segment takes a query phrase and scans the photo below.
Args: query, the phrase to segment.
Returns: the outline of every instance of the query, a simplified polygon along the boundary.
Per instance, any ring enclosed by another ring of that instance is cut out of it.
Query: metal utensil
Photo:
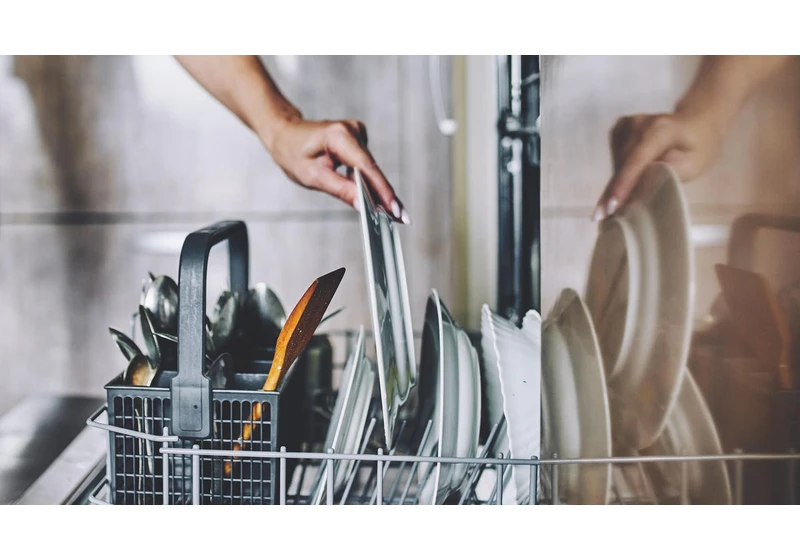
[[[156,330],[154,327],[151,314],[146,308],[140,305],[139,310],[140,324],[144,342],[148,357],[152,360],[156,368],[160,367],[161,359],[160,350],[158,340],[155,335]]]
[[[213,318],[211,322],[211,339],[213,343],[214,351],[218,353],[226,350],[236,333],[240,309],[240,298],[238,293],[232,293],[229,291],[224,291],[219,297],[213,313]]]
[[[142,354],[142,352],[133,340],[125,334],[116,329],[109,327],[109,332],[113,340],[118,346],[127,360],[130,362],[136,355]]]
[[[170,276],[161,275],[152,279],[143,296],[142,306],[150,312],[154,327],[160,331],[170,333],[177,333],[178,285]]]
[[[286,313],[277,295],[264,283],[260,282],[255,284],[248,292],[243,305],[243,320],[247,332],[255,344],[261,346],[270,346],[277,338],[286,320]]]
[[[790,332],[787,318],[766,278],[755,272],[739,269],[723,264],[716,264],[715,269],[725,299],[740,335],[764,363],[777,371],[779,383],[782,389],[791,390],[793,383],[789,356],[790,350]]]
[[[163,342],[165,342],[177,346],[178,342],[178,337],[172,334],[156,332],[155,336]],[[213,360],[212,355],[207,349],[205,356],[206,359],[210,364]],[[160,348],[164,349],[163,347],[160,343]]]
[[[340,284],[346,269],[342,267],[315,280],[309,287],[293,309],[279,335],[269,373],[263,387],[264,391],[274,391],[282,378],[306,346],[313,335]],[[234,444],[234,450],[241,450],[242,443],[250,439],[254,424],[261,419],[261,403],[255,403],[250,417],[244,425],[240,442]],[[225,467],[226,475],[231,473],[231,462],[226,460]]]
[[[150,386],[157,372],[152,362],[142,354],[138,354],[130,360],[124,376],[125,382],[133,386]],[[147,457],[147,466],[150,473],[154,472],[154,460],[153,445],[151,441],[138,438],[138,443],[140,460],[139,464],[142,477],[139,482],[140,490],[140,496],[145,474],[145,465],[144,458]],[[134,416],[138,430],[146,434],[148,433],[147,418],[152,417],[150,399],[134,399]]]
[[[211,382],[212,389],[224,389],[226,388],[231,375],[233,374],[233,359],[231,355],[227,353],[225,353],[218,356],[214,361],[209,368],[207,376]]]

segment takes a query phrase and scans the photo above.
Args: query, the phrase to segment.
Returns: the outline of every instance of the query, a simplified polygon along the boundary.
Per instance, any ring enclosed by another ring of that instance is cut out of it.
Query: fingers
[[[354,182],[333,170],[323,165],[314,165],[308,186],[325,192],[341,200],[350,206],[355,207],[356,195],[356,186]]]
[[[341,123],[331,124],[326,148],[334,159],[350,167],[358,168],[367,182],[369,187],[376,195],[380,203],[398,221],[409,225],[410,219],[402,204],[369,152],[359,141],[348,125]],[[364,138],[366,138],[366,128],[360,123],[364,130]]]
[[[638,180],[647,165],[657,160],[666,152],[675,145],[678,139],[678,130],[674,122],[669,117],[659,116],[649,120],[641,132],[640,137],[627,151],[597,204],[592,219],[600,220],[611,216],[626,203]]]

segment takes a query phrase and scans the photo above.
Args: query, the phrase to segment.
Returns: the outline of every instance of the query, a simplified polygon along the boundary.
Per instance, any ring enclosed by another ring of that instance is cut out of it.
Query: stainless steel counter
[[[104,467],[108,438],[104,432],[87,427],[86,421],[105,401],[98,398],[75,396],[36,396],[25,399],[0,418],[0,504],[62,504],[73,503],[88,479]]]

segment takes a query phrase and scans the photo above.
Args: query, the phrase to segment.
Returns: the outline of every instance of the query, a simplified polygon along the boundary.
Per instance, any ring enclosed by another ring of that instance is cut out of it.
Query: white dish
[[[587,458],[608,458],[612,456],[611,425],[605,375],[599,346],[588,311],[577,293],[569,288],[562,291],[542,327],[542,368],[543,452],[547,459],[556,454],[562,459]],[[608,503],[611,484],[611,464],[565,464],[559,466],[558,503],[585,504],[604,504]],[[543,493],[545,499],[552,499],[551,468],[543,468]]]
[[[392,448],[395,423],[400,406],[406,402],[410,391],[417,383],[417,374],[412,322],[405,269],[399,232],[384,212],[378,209],[359,171],[355,168],[354,176],[358,189],[358,208],[360,213],[365,264],[370,301],[383,415],[384,433],[387,447]]]
[[[485,304],[482,309],[481,324],[482,333],[486,333],[483,346],[485,353],[486,345],[492,345],[487,357],[496,360],[496,370],[499,376],[511,458],[526,459],[540,457],[541,443],[541,348],[531,336],[506,319],[492,312]],[[530,481],[531,475],[529,466],[512,466],[517,494],[516,502],[520,504],[530,503]]]
[[[663,432],[654,444],[639,453],[644,456],[689,456],[722,454],[722,448],[713,419],[704,398],[691,373],[687,369],[676,405],[672,410]],[[688,499],[691,504],[728,505],[732,504],[732,494],[726,463],[722,461],[693,461],[688,463]],[[645,464],[656,492],[661,502],[676,502],[680,496],[681,472],[681,462],[659,462]]]
[[[463,331],[454,321],[436,291],[432,290],[427,302],[420,368],[420,418],[433,418],[431,433],[421,453],[425,456],[448,457],[476,457],[480,423],[480,392],[477,354]],[[468,466],[449,463],[421,463],[418,472],[421,504],[441,504],[455,491],[461,488]]]
[[[355,345],[344,367],[341,382],[325,442],[325,450],[333,448],[336,453],[357,454],[363,437],[375,380],[375,372],[369,359],[365,356],[364,327],[359,328]],[[351,473],[354,466],[354,461],[334,461],[334,492],[341,490]],[[312,504],[321,504],[326,498],[327,471],[323,469],[318,476],[312,494]]]
[[[586,303],[594,322],[605,365],[615,443],[626,448],[638,450],[651,445],[661,432],[680,389],[691,338],[694,303],[694,258],[691,244],[688,209],[679,179],[668,166],[658,163],[647,167],[626,209],[601,224],[591,263],[586,293]]]

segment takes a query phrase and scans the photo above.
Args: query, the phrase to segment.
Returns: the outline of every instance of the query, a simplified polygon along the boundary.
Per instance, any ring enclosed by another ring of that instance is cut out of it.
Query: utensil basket
[[[225,221],[188,234],[180,256],[179,283],[177,371],[160,371],[149,387],[125,385],[121,373],[106,385],[109,432],[108,477],[111,501],[115,504],[162,504],[166,493],[170,504],[274,504],[278,482],[277,458],[234,457],[226,454],[195,456],[164,454],[159,451],[164,446],[223,451],[232,450],[257,403],[262,407],[260,420],[253,425],[252,436],[243,446],[243,451],[276,451],[282,446],[297,448],[305,419],[302,415],[302,383],[296,382],[299,360],[288,370],[275,391],[262,391],[275,348],[254,348],[245,357],[239,356],[225,388],[213,388],[205,373],[205,307],[208,258],[212,246],[228,240],[231,291],[246,295],[248,290],[248,242],[246,226],[242,221]],[[199,469],[199,488],[192,488],[193,469]],[[233,467],[225,474],[226,462]]]

